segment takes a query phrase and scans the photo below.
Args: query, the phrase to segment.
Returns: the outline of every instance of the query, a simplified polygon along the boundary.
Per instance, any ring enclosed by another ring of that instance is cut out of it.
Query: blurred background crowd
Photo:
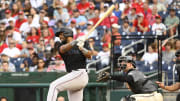
[[[125,40],[121,40],[121,36],[128,35],[155,35],[161,36],[163,41],[162,46],[162,60],[167,64],[171,64],[175,59],[175,51],[180,49],[179,31],[180,27],[179,25],[180,9],[180,0],[0,0],[0,72],[42,72],[65,71],[65,66],[63,61],[57,50],[54,50],[56,41],[60,41],[60,39],[54,36],[59,27],[67,27],[73,29],[74,39],[87,34],[88,32],[104,14],[111,5],[115,3],[115,8],[109,17],[105,18],[101,24],[93,31],[88,40],[90,48],[93,52],[93,59],[86,62],[88,63],[98,59],[102,59],[100,63],[96,68],[100,69],[109,65],[109,58],[105,58],[110,56],[111,36],[116,34],[118,39],[114,41],[115,49],[115,53],[121,56],[123,47],[124,47],[138,40],[131,40],[129,43]],[[148,50],[138,55],[137,50],[144,48],[140,45],[133,47],[134,51],[130,53],[139,64],[149,64],[151,69],[153,69],[153,63],[158,60],[158,55],[157,51],[158,49],[157,40],[147,40],[147,49]],[[139,63],[144,62],[146,63]]]

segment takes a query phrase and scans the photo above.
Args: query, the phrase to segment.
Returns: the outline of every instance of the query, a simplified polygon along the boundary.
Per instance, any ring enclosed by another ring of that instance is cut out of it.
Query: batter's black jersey
[[[155,91],[157,91],[157,85],[151,81],[147,79],[147,77],[141,72],[135,69],[132,69],[130,70],[124,75],[113,76],[112,74],[111,78],[114,80],[117,80],[121,82],[127,82],[129,85],[133,93],[138,94],[151,93]]]
[[[86,67],[86,58],[83,54],[79,49],[78,46],[74,46],[72,49],[62,54],[59,52],[59,53],[63,59],[64,60],[67,72],[71,72],[73,70],[81,69],[85,69]],[[84,48],[88,49],[88,50],[90,49],[88,43],[85,42]],[[59,43],[59,45],[58,49],[60,49],[61,46],[65,44],[62,43]]]

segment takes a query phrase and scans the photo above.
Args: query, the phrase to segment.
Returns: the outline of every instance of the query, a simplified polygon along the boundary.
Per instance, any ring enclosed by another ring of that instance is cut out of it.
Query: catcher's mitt
[[[97,80],[95,81],[100,82],[107,82],[105,81],[109,80],[110,76],[110,73],[106,72],[101,72],[103,73],[99,73],[97,77]]]

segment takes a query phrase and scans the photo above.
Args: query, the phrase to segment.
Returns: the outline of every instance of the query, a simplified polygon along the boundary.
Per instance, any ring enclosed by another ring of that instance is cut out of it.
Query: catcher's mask
[[[130,56],[120,56],[118,59],[117,65],[120,69],[121,67],[121,71],[122,70],[126,69],[127,65],[126,63],[131,63],[134,67],[135,69],[136,67],[135,63],[132,57]]]

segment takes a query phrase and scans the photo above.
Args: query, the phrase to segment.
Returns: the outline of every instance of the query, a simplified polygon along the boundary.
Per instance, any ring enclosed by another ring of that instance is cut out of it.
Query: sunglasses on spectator
[[[14,45],[16,43],[10,43],[10,45]]]
[[[8,38],[12,37],[12,35],[8,35]]]
[[[43,62],[37,62],[40,63],[45,63]]]

